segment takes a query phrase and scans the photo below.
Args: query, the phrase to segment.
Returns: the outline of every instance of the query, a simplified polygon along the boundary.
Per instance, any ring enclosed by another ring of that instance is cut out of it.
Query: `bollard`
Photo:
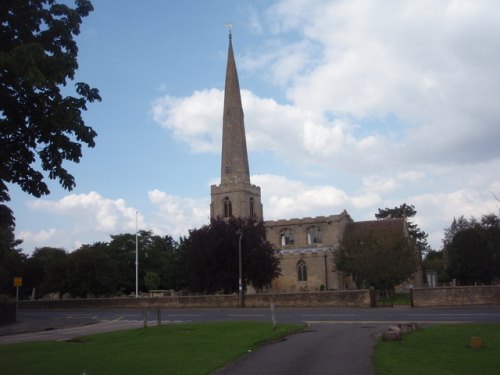
[[[144,321],[143,328],[147,328],[147,310],[145,309],[144,308],[143,313]]]

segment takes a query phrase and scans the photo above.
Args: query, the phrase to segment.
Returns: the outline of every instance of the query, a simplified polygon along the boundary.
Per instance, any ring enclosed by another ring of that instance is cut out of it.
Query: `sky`
[[[372,220],[379,209],[413,203],[418,213],[413,220],[428,234],[431,248],[440,250],[444,228],[450,225],[454,217],[499,213],[500,181],[500,4],[495,0],[410,0],[392,1],[260,0],[112,1],[93,0],[95,11],[85,18],[77,40],[79,68],[75,78],[99,89],[103,100],[89,105],[83,119],[98,133],[95,149],[84,148],[82,162],[64,164],[76,178],[76,188],[68,193],[54,181],[49,184],[51,194],[38,200],[10,184],[11,203],[16,219],[16,236],[24,241],[21,246],[28,255],[37,247],[52,246],[72,251],[84,244],[110,240],[110,235],[145,230],[177,238],[209,222],[210,185],[220,183],[220,162],[223,94],[228,43],[227,22],[232,24],[233,45],[242,93],[252,183],[261,186],[265,220],[273,220],[338,214],[345,209],[355,221]]]

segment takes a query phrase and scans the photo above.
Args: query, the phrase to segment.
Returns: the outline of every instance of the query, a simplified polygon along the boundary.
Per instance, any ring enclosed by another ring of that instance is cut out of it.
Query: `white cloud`
[[[129,207],[123,199],[118,199],[114,200],[106,198],[96,192],[91,192],[87,194],[70,194],[57,201],[45,199],[41,199],[28,202],[28,206],[33,210],[46,212],[71,218],[75,226],[74,231],[94,231],[104,233],[114,233],[119,230],[135,230],[136,222],[136,209]],[[139,216],[139,220],[143,220],[142,216]]]
[[[172,131],[174,138],[180,141],[188,143],[192,151],[199,152],[215,152],[220,149],[221,129],[223,97],[223,91],[216,89],[197,91],[190,97],[184,98],[178,98],[170,96],[164,96],[154,101],[152,105],[153,119],[164,127]]]
[[[325,185],[308,185],[300,181],[295,180],[291,180],[283,176],[266,174],[252,176],[252,183],[261,186],[265,220],[272,220],[295,217],[325,215],[337,214],[344,210],[364,208],[376,205],[380,201],[380,197],[376,194],[370,192],[357,195],[350,196],[344,191],[333,186]]]
[[[321,46],[319,55],[315,49],[307,51],[316,55],[317,63],[294,78],[287,90],[289,98],[295,106],[317,113],[333,112],[338,116],[346,115],[357,118],[395,116],[406,128],[393,151],[400,149],[400,158],[406,162],[461,162],[465,160],[481,160],[500,155],[495,141],[500,137],[499,117],[500,109],[495,98],[499,95],[500,77],[497,73],[497,63],[500,58],[500,11],[493,1],[421,1],[375,2],[368,0],[338,1],[279,1],[268,14],[279,23],[276,36],[282,39],[284,35],[299,35],[298,40],[308,40]],[[281,61],[277,59],[267,69],[280,70]],[[371,150],[386,157],[384,150]],[[282,48],[288,49],[286,42]]]
[[[27,231],[21,231],[17,237],[25,242],[37,244],[37,247],[50,246],[55,247],[59,246],[57,243],[58,239],[57,238],[59,234],[55,228],[50,228],[48,229],[44,229],[37,232]]]
[[[165,192],[156,189],[148,192],[149,199],[156,208],[151,219],[151,225],[154,232],[166,235],[170,235],[175,239],[188,234],[189,229],[193,229],[208,224],[210,215],[209,204],[209,197],[198,199],[170,195]]]

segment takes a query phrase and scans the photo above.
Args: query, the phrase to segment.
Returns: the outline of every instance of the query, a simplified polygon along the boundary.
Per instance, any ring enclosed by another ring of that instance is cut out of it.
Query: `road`
[[[443,308],[418,308],[414,309],[404,306],[402,307],[365,309],[354,308],[276,308],[276,316],[278,321],[285,322],[335,322],[340,323],[363,322],[394,322],[398,321],[430,323],[439,322],[467,322],[500,323],[500,306],[463,307]],[[271,321],[271,309],[253,308],[245,308],[243,309],[161,309],[161,321],[166,322],[199,322],[237,320]],[[120,320],[143,321],[144,317],[144,310],[134,310],[130,309],[122,310],[47,310],[20,310],[19,321],[28,320],[48,323],[64,320],[69,321],[73,320],[108,321]],[[148,309],[147,313],[147,320],[157,320],[157,309]]]
[[[6,326],[0,326],[0,343],[45,339],[60,339],[99,332],[143,326],[146,313],[146,321],[149,326],[158,324],[158,310],[20,310],[17,324]],[[276,308],[276,316],[277,323],[284,322],[305,322],[309,324],[343,324],[384,325],[402,322],[416,322],[420,324],[463,322],[500,323],[500,306],[494,307],[473,307],[418,309],[412,309],[405,307],[367,309],[345,308]],[[247,308],[243,309],[163,309],[159,311],[161,324],[193,322],[226,321],[272,321],[272,314],[271,309],[258,309]]]

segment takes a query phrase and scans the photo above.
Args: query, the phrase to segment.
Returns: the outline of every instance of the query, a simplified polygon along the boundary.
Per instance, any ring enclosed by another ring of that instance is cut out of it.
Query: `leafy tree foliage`
[[[391,290],[397,285],[405,281],[413,275],[417,269],[417,257],[415,248],[412,243],[405,235],[403,231],[388,227],[380,227],[362,230],[357,230],[355,226],[351,225],[347,227],[335,262],[338,270],[352,274],[354,280],[359,288],[372,287],[381,290]]]
[[[495,215],[491,214],[482,217],[480,221],[473,218],[469,220],[462,218],[454,219],[451,226],[445,230],[446,233],[453,234],[451,239],[445,238],[448,271],[450,276],[462,284],[467,285],[478,283],[490,284],[496,278],[500,278],[500,218]]]
[[[24,275],[22,271],[26,260],[26,256],[22,252],[19,246],[22,242],[21,240],[16,240],[14,235],[15,225],[15,220],[12,212],[7,206],[0,204],[0,293],[7,294],[12,294],[13,289],[13,278]]]
[[[153,272],[147,271],[144,278],[145,287],[149,290],[157,290],[160,284],[160,279],[159,275],[155,272]]]
[[[381,209],[379,207],[378,212],[375,216],[378,220],[390,219],[399,218],[406,218],[406,219],[414,217],[417,213],[414,205],[408,205],[404,203],[398,207]],[[416,242],[416,247],[419,252],[422,255],[431,250],[429,245],[427,241],[428,234],[421,230],[418,225],[407,220],[407,225],[409,234]]]
[[[91,245],[84,245],[69,254],[63,249],[47,247],[36,249],[28,259],[22,254],[21,264],[16,272],[12,271],[9,265],[9,271],[5,277],[6,288],[12,295],[12,276],[23,276],[23,297],[27,297],[31,294],[32,288],[36,288],[36,297],[39,298],[50,293],[68,294],[74,297],[103,296],[129,294],[135,292],[135,234],[120,234],[111,236],[111,242],[98,242]],[[169,236],[157,236],[148,231],[140,231],[138,235],[139,251],[139,290],[151,289],[152,284],[146,285],[152,274],[158,280],[154,280],[155,289],[174,289],[179,290],[185,287],[183,269],[183,260],[179,245]],[[4,263],[0,263],[0,275],[4,275]]]
[[[93,148],[96,132],[85,124],[80,114],[87,109],[87,103],[101,100],[97,90],[82,82],[76,83],[76,96],[64,95],[61,88],[76,76],[78,50],[74,37],[79,34],[81,21],[94,9],[89,0],[77,0],[75,9],[54,0],[1,0],[0,5],[0,202],[9,200],[7,183],[17,184],[26,192],[37,197],[50,193],[43,176],[37,165],[47,172],[50,179],[57,179],[64,188],[70,190],[75,186],[74,178],[63,165],[64,161],[79,162],[82,155],[82,143]]]
[[[35,297],[40,297],[53,292],[60,293],[64,293],[67,291],[68,265],[68,255],[64,249],[48,247],[36,248],[28,260],[27,265],[27,270],[23,282],[28,290],[35,288]]]
[[[466,219],[462,214],[458,219],[454,218],[450,226],[450,227],[444,229],[443,248],[447,248],[451,243],[455,235],[459,232],[468,229],[472,228],[478,224],[477,220],[473,217]]]
[[[189,289],[194,292],[210,294],[219,292],[228,293],[237,292],[239,275],[238,256],[239,239],[238,230],[242,230],[243,234],[241,243],[242,255],[243,282],[244,286],[251,284],[257,289],[269,286],[272,280],[280,274],[279,265],[272,246],[265,238],[265,229],[262,222],[255,222],[251,220],[233,219],[226,221],[222,219],[213,219],[210,224],[191,231],[188,238],[184,240],[186,269],[186,281]]]

